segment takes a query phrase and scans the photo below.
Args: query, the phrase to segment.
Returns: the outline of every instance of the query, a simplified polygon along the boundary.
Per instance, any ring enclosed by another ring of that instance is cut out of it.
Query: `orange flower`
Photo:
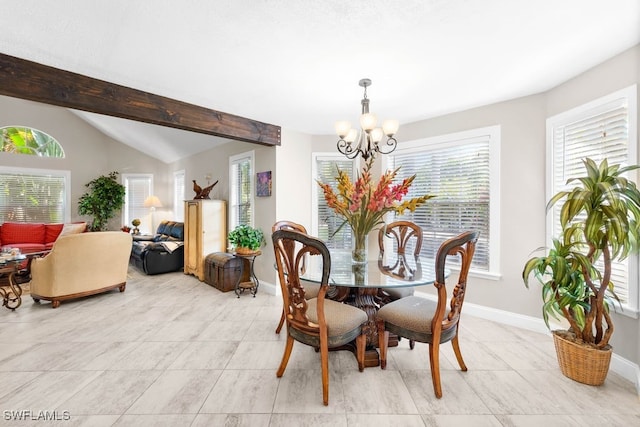
[[[399,214],[404,213],[407,209],[414,213],[416,208],[434,196],[430,195],[425,195],[402,201],[403,197],[407,194],[416,175],[404,179],[401,183],[393,185],[393,181],[397,174],[399,169],[385,172],[376,185],[372,184],[371,169],[374,159],[372,156],[366,163],[354,184],[347,173],[338,169],[336,178],[337,184],[337,195],[329,185],[318,181],[319,186],[323,189],[325,199],[329,207],[346,220],[343,224],[348,223],[351,227],[355,235],[365,236],[376,226],[383,223],[384,214],[394,211]]]

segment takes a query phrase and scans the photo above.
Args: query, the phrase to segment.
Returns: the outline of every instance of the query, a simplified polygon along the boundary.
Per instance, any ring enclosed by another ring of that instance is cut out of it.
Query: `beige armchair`
[[[44,257],[33,259],[31,266],[31,274],[30,293],[35,302],[42,300],[51,300],[53,308],[57,308],[63,300],[78,298],[119,288],[120,292],[124,292],[126,284],[128,264],[132,245],[132,236],[121,231],[108,231],[106,232],[90,232],[59,237],[55,243],[50,253]]]

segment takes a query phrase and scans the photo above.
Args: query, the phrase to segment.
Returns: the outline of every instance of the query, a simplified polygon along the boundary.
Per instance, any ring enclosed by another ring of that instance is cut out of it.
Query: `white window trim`
[[[229,159],[229,165],[228,169],[229,173],[229,203],[228,210],[234,209],[231,203],[231,198],[233,195],[233,180],[232,165],[239,160],[249,157],[251,163],[250,186],[250,200],[252,211],[250,226],[255,227],[255,216],[256,218],[255,206],[255,150],[250,151],[230,156]],[[231,230],[237,226],[234,215],[231,215],[231,211],[229,211],[229,229]]]
[[[553,152],[553,131],[557,126],[590,114],[597,114],[609,109],[611,104],[618,102],[621,98],[626,98],[628,104],[629,120],[629,132],[628,161],[629,165],[638,164],[638,143],[637,119],[638,115],[637,102],[637,85],[630,86],[550,117],[546,120],[546,147],[547,151],[546,162],[546,200],[550,200],[553,195],[553,183],[550,177],[555,166]],[[628,264],[629,290],[629,304],[622,304],[622,311],[618,310],[619,306],[615,303],[616,312],[635,319],[640,316],[640,255],[630,255]],[[551,244],[551,230],[553,230],[552,215],[548,214],[546,218],[546,240]],[[638,184],[638,172],[631,172],[630,177]],[[635,282],[635,286],[630,285]]]
[[[14,174],[35,175],[45,175],[60,176],[64,178],[65,182],[65,205],[64,222],[67,223],[71,222],[71,172],[68,170],[55,170],[49,169],[31,168],[4,166],[0,166],[0,172],[5,172]]]
[[[425,147],[444,147],[459,145],[462,140],[476,138],[480,136],[488,135],[490,139],[489,145],[490,189],[490,226],[489,247],[490,255],[488,272],[471,269],[469,274],[475,277],[498,281],[502,277],[500,262],[500,216],[501,206],[500,161],[501,125],[494,125],[470,130],[431,137],[399,143],[395,153],[405,154],[413,152],[423,151]],[[389,169],[388,157],[383,155],[385,168]]]

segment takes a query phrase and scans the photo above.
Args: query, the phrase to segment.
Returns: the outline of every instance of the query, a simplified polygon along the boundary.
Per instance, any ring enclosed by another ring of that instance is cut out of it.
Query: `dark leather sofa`
[[[184,263],[184,222],[164,221],[160,223],[154,236],[144,237],[134,237],[130,259],[132,263],[146,274],[151,275],[177,271],[183,269]]]

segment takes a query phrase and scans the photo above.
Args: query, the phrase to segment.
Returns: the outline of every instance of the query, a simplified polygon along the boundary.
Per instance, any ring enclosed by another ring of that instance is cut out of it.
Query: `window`
[[[32,222],[55,223],[70,222],[69,208],[70,204],[70,171],[0,167],[0,224],[7,221],[16,222]]]
[[[636,122],[637,112],[636,85],[622,90],[547,119],[547,174],[548,178],[547,193],[547,200],[560,191],[567,189],[566,181],[570,178],[584,175],[583,159],[588,157],[599,163],[607,157],[609,164],[637,164],[637,126]],[[613,266],[612,280],[617,295],[626,309],[635,314],[638,308],[638,256],[633,256],[622,262],[616,262]],[[559,215],[561,203],[557,203],[547,217],[547,237],[549,241],[560,233]]]
[[[313,155],[313,202],[312,211],[317,213],[313,219],[312,230],[312,234],[317,236],[326,243],[329,248],[334,249],[340,249],[351,248],[352,244],[351,237],[351,229],[347,223],[341,228],[339,227],[343,224],[344,219],[336,214],[327,204],[321,189],[315,180],[332,185],[331,186],[337,193],[335,177],[337,176],[337,168],[350,174],[353,178],[355,174],[354,160],[350,160],[339,154],[316,154]]]
[[[405,143],[387,157],[389,169],[400,168],[396,179],[400,180],[417,174],[406,198],[417,197],[424,194],[436,195],[414,212],[406,212],[392,220],[409,220],[423,227],[423,244],[421,255],[434,258],[442,242],[467,230],[475,230],[480,233],[472,266],[474,274],[494,277],[499,274],[499,160],[500,126],[495,126]]]
[[[230,157],[229,166],[229,181],[230,185],[229,198],[229,225],[231,231],[238,225],[254,225],[253,211],[254,201],[254,183],[253,176],[254,152],[252,151]]]
[[[54,138],[47,134],[38,130],[32,128],[21,126],[9,126],[0,128],[0,151],[22,154],[33,155],[44,157],[50,157],[65,158],[64,152],[60,144]]]
[[[174,172],[174,192],[173,196],[174,214],[175,220],[179,222],[184,222],[184,211],[185,189],[185,170]]]
[[[138,227],[143,234],[151,234],[156,230],[152,230],[152,224],[151,209],[144,206],[145,199],[152,194],[153,182],[153,175],[149,174],[123,174],[122,177],[126,192],[125,199],[125,205],[123,209],[123,223],[129,225],[133,219],[140,219],[141,223]]]

